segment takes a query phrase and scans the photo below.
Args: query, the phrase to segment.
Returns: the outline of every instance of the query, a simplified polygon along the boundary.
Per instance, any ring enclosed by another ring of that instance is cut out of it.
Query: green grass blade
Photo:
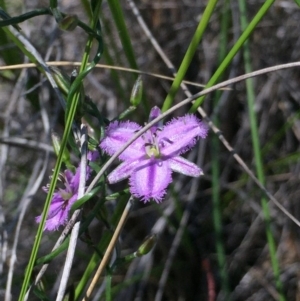
[[[138,69],[133,48],[131,42],[131,41],[126,25],[122,10],[120,5],[120,1],[116,0],[108,0],[108,4],[110,8],[113,18],[118,30],[123,49],[131,68],[136,69]],[[136,79],[137,75],[134,75],[134,79]]]
[[[221,280],[221,287],[224,298],[224,300],[228,300],[229,293],[230,291],[228,282],[228,278],[226,260],[226,254],[224,244],[222,237],[223,230],[222,223],[223,223],[222,216],[222,208],[220,192],[220,142],[217,136],[214,135],[210,143],[212,160],[212,190],[213,216],[214,229],[216,241],[215,243],[220,276]],[[225,1],[222,11],[221,22],[220,43],[219,54],[219,58],[218,60],[220,64],[225,57],[227,50],[228,31],[230,20],[229,1]],[[222,94],[221,90],[216,91],[214,99],[214,106],[217,106]],[[214,124],[218,127],[219,121],[216,115],[213,119]]]
[[[251,129],[251,140],[252,140],[255,164],[257,175],[260,182],[265,185],[265,179],[263,163],[260,144],[259,139],[259,135],[256,114],[254,109],[255,107],[255,96],[253,80],[252,78],[248,78],[246,82],[247,99],[249,116]],[[279,263],[276,254],[276,246],[275,239],[272,233],[271,226],[271,221],[270,212],[267,199],[264,196],[261,201],[266,228],[266,233],[271,261],[272,266],[275,278],[276,285],[279,295],[279,300],[282,301],[286,300],[284,296],[283,291],[282,283],[280,279],[280,272]],[[243,48],[243,54],[246,74],[252,72],[251,61],[249,46],[249,41],[245,41]],[[239,0],[239,6],[241,18],[241,27],[243,31],[247,28],[247,24],[246,11],[247,11],[246,4],[244,0]]]
[[[132,45],[130,36],[127,29],[124,17],[121,6],[120,5],[120,1],[116,0],[108,0],[108,4],[110,8],[112,15],[118,31],[119,35],[123,48],[124,53],[128,61],[131,68],[136,69],[138,70],[138,66],[136,62],[133,46]],[[143,99],[141,103],[143,107],[146,112],[149,112],[149,107],[148,102],[147,102],[145,97],[143,97]],[[129,83],[131,88],[133,86],[133,82],[137,80],[138,74],[134,73],[132,77],[133,81],[132,83],[129,79],[127,79],[127,83]]]
[[[195,33],[187,50],[175,78],[173,83],[166,98],[162,107],[162,113],[169,109],[172,105],[175,96],[180,87],[180,85],[183,80],[186,73],[188,69],[199,44],[202,38],[204,32],[207,26],[211,16],[218,1],[219,0],[210,0],[207,5],[205,10],[201,18]]]
[[[240,37],[218,68],[205,87],[205,88],[212,87],[218,80],[230,63],[236,54],[241,48],[242,46],[249,37],[251,34],[268,10],[272,5],[275,1],[276,0],[266,0],[265,2],[260,9],[253,19],[244,31]],[[197,98],[190,111],[195,112],[200,105],[201,105],[204,100],[204,96]]]
[[[69,94],[67,103],[71,105],[68,110],[66,110],[67,117],[60,150],[51,181],[48,194],[46,199],[41,221],[38,228],[37,233],[29,261],[26,271],[21,291],[19,297],[19,301],[23,300],[25,296],[28,287],[40,244],[44,227],[46,220],[47,215],[51,202],[52,196],[54,192],[57,180],[61,166],[63,157],[63,153],[67,143],[70,133],[76,111],[77,106],[80,94],[78,89],[80,86],[84,77],[88,74],[94,65],[99,61],[101,55],[98,51],[102,49],[101,41],[100,41],[97,53],[92,64],[88,68],[87,66],[89,57],[89,53],[91,49],[93,39],[94,38],[90,37],[87,43],[80,70],[79,75],[72,85]],[[92,23],[92,28],[96,27],[98,21],[98,17],[100,6],[99,2]]]
[[[101,18],[103,27],[103,31],[105,35],[105,43],[106,47],[103,54],[104,58],[108,65],[117,65],[121,66],[120,54],[119,53],[115,39],[112,33],[111,24],[104,14],[102,14]],[[116,88],[119,97],[123,97],[129,89],[129,87],[123,88],[119,74],[116,70],[112,69],[110,71],[111,78]],[[125,99],[125,104],[129,106],[129,100]],[[125,84],[126,86],[128,85],[127,80]]]

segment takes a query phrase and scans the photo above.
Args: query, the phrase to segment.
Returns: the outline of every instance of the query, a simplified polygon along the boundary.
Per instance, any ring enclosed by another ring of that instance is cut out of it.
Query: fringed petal
[[[134,160],[132,161],[126,161],[121,164],[108,175],[108,180],[110,184],[113,184],[123,180],[131,176],[132,173],[135,168],[140,164],[140,160]]]
[[[162,131],[158,132],[158,140],[161,152],[164,156],[169,156],[171,157],[185,152],[195,145],[198,138],[205,138],[208,131],[208,127],[195,116],[189,114],[179,118],[174,119],[165,126]]]
[[[105,134],[105,138],[100,142],[100,147],[110,155],[114,154],[123,147],[125,143],[132,138],[136,131],[140,130],[141,126],[133,122],[120,122],[116,121],[111,123],[107,128]],[[132,159],[137,155],[142,153],[144,145],[143,139],[140,137],[130,145],[119,157],[122,160]]]
[[[170,168],[174,171],[188,176],[197,177],[204,174],[203,173],[202,170],[195,164],[189,161],[182,157],[178,156],[168,160]]]
[[[143,162],[133,173],[130,178],[130,190],[132,194],[136,197],[141,198],[142,201],[147,202],[153,199],[159,204],[162,200],[162,199],[166,193],[166,188],[172,181],[171,173],[172,173],[167,161],[162,162],[155,159],[148,159]]]

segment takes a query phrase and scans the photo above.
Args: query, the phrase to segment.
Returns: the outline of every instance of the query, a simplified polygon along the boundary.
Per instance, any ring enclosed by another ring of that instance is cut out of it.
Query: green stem
[[[251,129],[251,135],[253,146],[256,170],[259,181],[265,186],[265,179],[263,163],[261,151],[261,147],[259,141],[259,136],[257,120],[255,110],[255,96],[253,80],[254,79],[250,78],[246,80],[247,99]],[[276,254],[276,244],[271,228],[271,221],[270,212],[267,199],[264,196],[261,201],[266,228],[266,233],[271,261],[272,266],[275,278],[276,286],[279,293],[279,300],[284,301],[286,300],[283,293],[283,286],[280,280],[280,272],[279,263]],[[243,48],[243,54],[245,65],[245,69],[246,73],[252,72],[251,63],[251,59],[248,40],[246,41]],[[247,11],[246,4],[244,0],[239,0],[239,6],[241,14],[241,27],[243,31],[247,27],[247,23],[246,12]]]
[[[219,140],[217,136],[213,136],[211,143],[212,167],[212,191],[213,211],[213,215],[214,229],[216,237],[216,249],[218,264],[220,272],[221,283],[222,291],[224,295],[224,300],[228,300],[230,291],[229,286],[228,274],[226,268],[226,256],[225,249],[222,237],[222,216],[220,194],[220,160],[219,156],[220,152],[220,144]],[[219,57],[218,62],[221,63],[224,58],[226,54],[227,46],[227,42],[229,19],[230,15],[229,6],[229,1],[225,1],[222,12],[220,39]],[[221,89],[215,92],[214,102],[214,106],[217,106],[222,94]],[[213,122],[217,127],[219,123],[218,117],[216,115],[213,119]]]
[[[258,12],[248,26],[243,32],[241,36],[240,37],[218,68],[205,87],[206,88],[212,87],[216,83],[219,78],[224,72],[236,54],[241,48],[242,46],[249,37],[252,32],[263,17],[271,6],[275,1],[276,0],[266,0]],[[199,106],[203,103],[205,96],[202,96],[195,100],[195,101],[190,111],[191,112],[195,112]]]
[[[54,170],[44,208],[42,215],[41,221],[38,228],[31,254],[24,278],[23,284],[21,290],[19,297],[19,301],[21,301],[24,299],[30,280],[41,240],[44,227],[54,191],[61,167],[63,156],[64,150],[67,144],[74,118],[80,94],[80,86],[84,77],[90,72],[92,68],[99,60],[101,55],[102,45],[101,41],[98,41],[99,43],[98,51],[96,55],[92,64],[88,68],[87,66],[89,57],[89,53],[92,45],[93,38],[91,36],[87,43],[80,70],[79,75],[76,79],[71,86],[67,101],[67,108],[66,113],[67,115],[65,128],[57,161]],[[100,7],[100,2],[95,11],[96,13],[92,21],[92,28],[96,28],[98,21],[98,15]]]
[[[162,112],[164,112],[172,106],[174,98],[176,94],[180,87],[181,82],[182,82],[187,71],[189,67],[194,55],[201,40],[204,32],[207,26],[214,9],[218,1],[219,0],[209,0],[209,1],[201,18],[195,33],[187,50],[175,78],[173,83],[165,100],[162,108]]]

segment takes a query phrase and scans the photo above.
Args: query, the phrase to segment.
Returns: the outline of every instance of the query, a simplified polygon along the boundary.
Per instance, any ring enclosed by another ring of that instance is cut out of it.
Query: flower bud
[[[135,256],[138,257],[140,257],[147,254],[151,251],[155,244],[157,240],[157,238],[155,234],[148,236],[140,246],[136,252],[135,251]]]
[[[59,137],[56,133],[52,132],[51,135],[53,147],[56,154],[56,156],[58,156],[61,146],[61,142]],[[70,154],[66,147],[64,150],[62,159],[66,166],[70,166],[71,165],[70,160]]]
[[[137,107],[140,103],[142,98],[143,88],[143,83],[141,77],[142,76],[139,76],[136,81],[133,87],[130,98],[130,102],[133,106]]]
[[[51,66],[50,69],[52,73],[52,75],[61,92],[66,96],[68,95],[70,87],[70,77],[63,71],[56,67]]]

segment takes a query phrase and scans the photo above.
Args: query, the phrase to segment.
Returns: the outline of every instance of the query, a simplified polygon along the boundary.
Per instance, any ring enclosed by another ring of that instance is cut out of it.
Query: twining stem
[[[110,258],[119,236],[128,215],[130,211],[132,204],[132,198],[130,198],[123,212],[116,229],[105,252],[101,262],[87,291],[82,301],[87,301],[91,295],[95,287],[95,286],[99,279]]]

